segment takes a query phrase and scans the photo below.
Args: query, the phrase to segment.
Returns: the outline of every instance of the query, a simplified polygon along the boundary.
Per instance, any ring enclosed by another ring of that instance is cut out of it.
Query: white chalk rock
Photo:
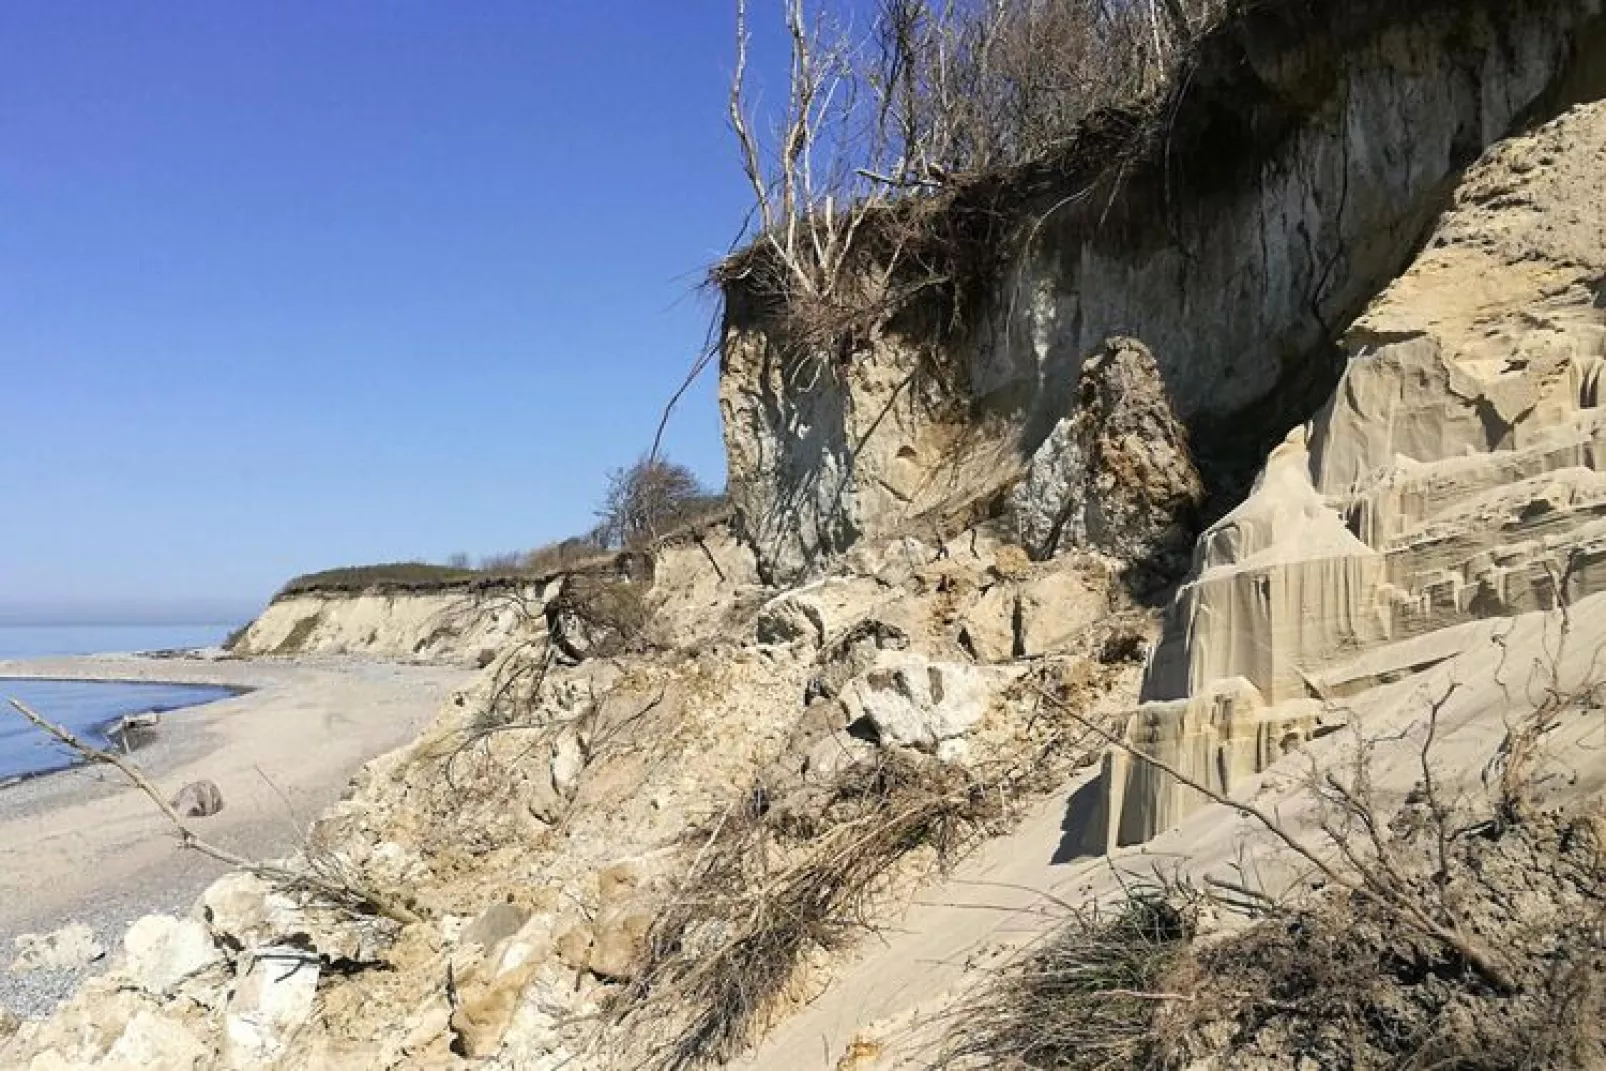
[[[238,981],[227,1008],[224,1033],[224,1065],[231,1068],[253,1068],[273,1065],[286,1049],[295,1032],[311,1015],[321,968],[316,956],[295,948],[280,946],[260,949]]]
[[[136,987],[154,996],[169,997],[189,988],[211,972],[222,968],[225,959],[215,945],[210,930],[201,922],[162,915],[150,915],[137,920],[129,929],[124,939],[124,958],[119,971]]]
[[[14,938],[17,955],[10,968],[14,973],[43,969],[78,969],[105,956],[106,949],[96,938],[90,927],[82,923],[73,923],[46,934],[21,934]]]
[[[1016,675],[1013,671],[931,660],[914,652],[889,650],[880,652],[872,669],[848,683],[842,698],[853,720],[864,719],[873,726],[882,745],[914,747],[934,752],[941,742],[965,735],[982,721],[1001,686]]]

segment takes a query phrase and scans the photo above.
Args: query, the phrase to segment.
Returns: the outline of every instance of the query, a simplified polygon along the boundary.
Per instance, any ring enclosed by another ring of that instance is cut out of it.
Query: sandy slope
[[[360,763],[412,739],[468,673],[457,669],[334,661],[298,663],[93,658],[0,662],[0,675],[153,680],[246,686],[253,692],[169,716],[159,731],[159,742],[139,753],[140,764],[171,791],[192,780],[207,778],[219,784],[226,804],[220,815],[195,821],[197,830],[219,844],[251,856],[271,857],[292,850],[305,823],[336,799]],[[105,770],[77,769],[0,790],[0,956],[18,932],[46,929],[86,916],[108,929],[156,908],[182,908],[224,868],[190,853],[177,853],[163,821],[140,795]]]
[[[1238,812],[1211,804],[1156,840],[1106,855],[1055,862],[1064,829],[1077,823],[1074,796],[1090,782],[1084,778],[1032,811],[1015,832],[988,844],[946,882],[921,894],[917,906],[864,950],[819,997],[783,1022],[739,1067],[783,1071],[836,1067],[855,1039],[868,1043],[860,1051],[880,1053],[876,1068],[920,1068],[941,1044],[942,1032],[965,1014],[964,992],[1027,943],[1051,931],[1065,904],[1081,905],[1118,894],[1122,883],[1184,876],[1197,884],[1212,875],[1282,894],[1295,872],[1295,857]],[[1552,680],[1552,651],[1561,649],[1561,690],[1573,691],[1598,678],[1606,642],[1606,594],[1575,605],[1569,639],[1559,646],[1560,615],[1535,612],[1512,620],[1478,622],[1413,642],[1425,655],[1455,652],[1432,670],[1339,704],[1373,744],[1371,768],[1380,801],[1397,801],[1419,782],[1426,700],[1456,689],[1443,707],[1430,761],[1447,794],[1473,803],[1487,796],[1480,777],[1507,730]],[[1565,720],[1547,740],[1543,785],[1552,799],[1597,806],[1606,789],[1606,712],[1588,707]],[[1356,733],[1341,729],[1265,770],[1240,796],[1273,813],[1311,845],[1320,844],[1306,786],[1310,769],[1346,769]]]

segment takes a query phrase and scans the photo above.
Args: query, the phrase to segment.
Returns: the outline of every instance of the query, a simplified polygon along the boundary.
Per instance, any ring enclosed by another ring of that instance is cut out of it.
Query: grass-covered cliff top
[[[699,495],[688,503],[685,513],[674,518],[655,538],[629,537],[616,546],[604,545],[589,537],[558,541],[527,552],[492,556],[475,568],[463,561],[449,565],[414,561],[334,568],[294,577],[274,597],[274,601],[305,595],[352,596],[367,593],[395,593],[420,594],[480,591],[545,581],[566,573],[585,573],[618,567],[626,556],[650,555],[657,548],[700,537],[708,529],[728,523],[732,513],[723,496]]]

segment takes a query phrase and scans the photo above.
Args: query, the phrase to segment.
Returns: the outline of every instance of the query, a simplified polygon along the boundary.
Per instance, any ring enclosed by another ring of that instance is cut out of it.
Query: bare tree
[[[611,472],[603,501],[596,513],[600,522],[597,531],[603,544],[625,546],[654,541],[669,527],[685,519],[709,498],[692,472],[686,467],[662,458],[646,457],[630,467]]]
[[[800,352],[829,350],[832,343],[873,331],[922,292],[953,283],[953,268],[920,247],[934,238],[932,219],[947,195],[984,175],[1043,158],[1072,139],[1089,113],[1113,104],[1135,109],[1153,103],[1170,83],[1183,50],[1219,15],[1224,0],[880,0],[871,28],[855,35],[798,0],[779,0],[790,52],[784,108],[775,117],[758,113],[748,78],[750,30],[748,0],[736,0],[735,59],[728,116],[753,196],[753,244],[727,259],[715,275],[785,309],[791,347]]]

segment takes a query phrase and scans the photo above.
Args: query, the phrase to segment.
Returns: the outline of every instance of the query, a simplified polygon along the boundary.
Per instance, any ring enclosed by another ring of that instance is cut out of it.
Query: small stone
[[[212,816],[221,811],[224,805],[222,794],[215,782],[208,780],[199,780],[185,785],[171,801],[171,806],[182,817],[191,818]]]
[[[483,949],[489,950],[499,942],[517,933],[529,919],[531,913],[526,909],[513,904],[503,902],[494,904],[487,908],[463,931],[460,940],[462,944],[477,944]]]

